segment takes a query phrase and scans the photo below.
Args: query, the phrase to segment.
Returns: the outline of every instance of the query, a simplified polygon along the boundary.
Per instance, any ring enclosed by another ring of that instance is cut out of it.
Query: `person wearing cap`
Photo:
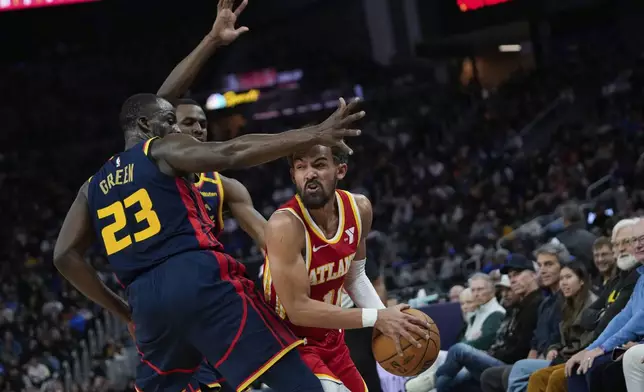
[[[539,288],[537,276],[533,263],[521,254],[513,254],[508,257],[506,264],[501,270],[501,274],[507,274],[513,294],[518,297],[520,301],[516,308],[516,313],[512,319],[511,324],[503,341],[497,340],[497,345],[491,348],[494,352],[494,356],[509,364],[525,358],[530,350],[532,335],[537,323],[539,305],[543,299],[543,294]]]
[[[520,300],[520,297],[513,292],[511,288],[511,284],[510,279],[507,275],[502,275],[499,281],[494,285],[497,289],[497,296],[500,296],[501,300],[501,305],[508,311],[514,307]]]

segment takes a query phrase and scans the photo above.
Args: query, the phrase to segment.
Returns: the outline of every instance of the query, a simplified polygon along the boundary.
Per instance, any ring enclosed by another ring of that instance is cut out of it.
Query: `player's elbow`
[[[287,314],[290,322],[297,326],[306,327],[311,327],[311,314],[310,310],[311,308],[309,303],[310,299],[307,297],[306,299],[302,299],[293,301],[286,309]]]
[[[69,249],[62,249],[55,247],[53,255],[53,263],[56,268],[61,272],[68,268],[70,259],[69,254]]]

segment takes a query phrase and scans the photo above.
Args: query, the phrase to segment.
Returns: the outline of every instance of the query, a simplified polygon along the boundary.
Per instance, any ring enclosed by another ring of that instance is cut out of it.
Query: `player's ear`
[[[152,130],[150,126],[149,121],[147,117],[142,116],[137,119],[137,124],[141,129],[147,133],[151,133],[153,131]]]
[[[296,184],[294,176],[294,171],[292,167],[290,169],[290,174],[291,180],[293,184]]]
[[[336,176],[338,180],[340,180],[344,179],[347,173],[348,167],[348,165],[344,163],[340,163],[342,164],[337,165],[336,172]]]

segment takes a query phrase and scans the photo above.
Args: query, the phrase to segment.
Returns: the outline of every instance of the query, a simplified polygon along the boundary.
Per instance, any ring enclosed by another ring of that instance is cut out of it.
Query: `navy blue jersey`
[[[222,232],[224,227],[223,214],[224,192],[223,185],[219,173],[215,172],[207,172],[200,174],[198,182],[195,185],[200,192],[205,202],[205,206],[209,216],[215,225],[213,232],[216,237]]]
[[[138,276],[174,256],[188,252],[207,250],[222,250],[223,248],[213,234],[214,224],[208,215],[202,197],[192,182],[185,178],[169,176],[161,172],[148,155],[149,148],[154,139],[150,139],[112,157],[89,181],[88,200],[95,230],[104,248],[111,266],[118,279],[126,286]]]

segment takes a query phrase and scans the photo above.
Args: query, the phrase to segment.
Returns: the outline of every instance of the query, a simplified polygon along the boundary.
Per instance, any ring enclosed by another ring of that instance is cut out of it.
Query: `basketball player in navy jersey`
[[[198,103],[189,99],[178,99],[185,93],[196,76],[207,61],[220,47],[230,44],[249,29],[243,26],[239,28],[235,26],[238,18],[246,7],[249,1],[244,0],[236,10],[232,10],[233,1],[221,0],[218,3],[217,16],[211,30],[202,40],[196,48],[173,69],[156,94],[171,101],[176,107],[177,122],[181,132],[190,135],[203,142],[207,141],[207,119],[204,111]],[[255,242],[260,249],[264,248],[264,232],[266,220],[254,207],[249,192],[240,182],[223,176],[216,172],[199,173],[194,184],[201,194],[208,214],[214,223],[214,233],[217,237],[224,227],[222,211],[225,203],[233,216],[239,223],[241,227]],[[205,360],[201,367],[195,373],[188,389],[198,390],[221,389],[225,391],[231,389],[222,376]]]
[[[225,177],[217,172],[207,172],[199,174],[195,186],[200,192],[209,215],[215,225],[214,232],[217,237],[223,229],[224,225],[222,212],[225,203],[242,229],[253,239],[259,249],[264,249],[264,231],[267,221],[254,207],[251,197],[247,189],[237,180]],[[176,104],[177,123],[182,132],[189,135],[202,142],[207,142],[207,119],[204,111],[197,102],[189,99],[179,99]],[[223,377],[206,362],[202,366],[195,374],[191,386],[194,390],[198,389],[203,392],[212,389],[220,389],[224,392],[230,390]]]
[[[62,226],[54,251],[54,263],[64,277],[82,293],[136,328],[136,341],[141,357],[136,379],[137,388],[142,391],[182,391],[205,356],[236,390],[242,391],[258,378],[277,391],[321,391],[321,385],[293,349],[301,344],[260,298],[252,282],[244,277],[245,267],[222,252],[222,247],[212,233],[213,226],[192,179],[192,173],[256,166],[319,143],[351,151],[342,139],[359,135],[360,131],[345,129],[348,125],[363,117],[365,112],[353,113],[357,101],[346,105],[342,99],[338,110],[320,125],[273,135],[247,135],[222,143],[201,142],[179,132],[173,107],[170,103],[152,94],[138,94],[125,101],[120,118],[127,149],[113,157],[82,186]],[[103,284],[92,267],[82,257],[97,236],[105,251],[114,273],[127,288],[127,303]]]

